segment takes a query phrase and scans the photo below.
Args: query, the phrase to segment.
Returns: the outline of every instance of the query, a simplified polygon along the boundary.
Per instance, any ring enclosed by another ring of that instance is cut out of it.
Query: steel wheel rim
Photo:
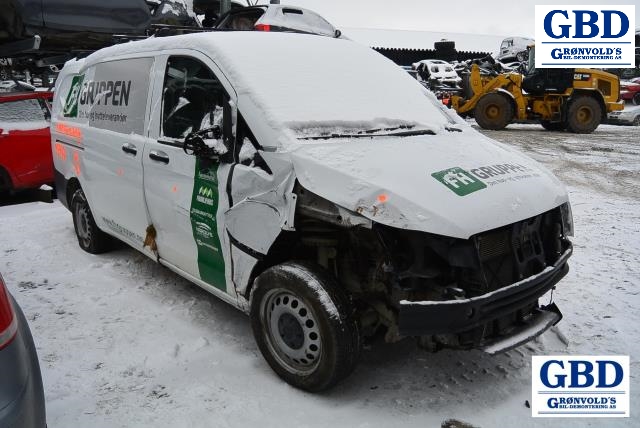
[[[591,108],[585,106],[578,109],[576,117],[579,123],[584,124],[588,123],[592,120],[593,116],[593,112],[592,112]]]
[[[86,207],[81,205],[77,205],[75,210],[76,216],[76,230],[78,237],[84,246],[88,246],[91,240],[91,233],[89,225],[89,215]]]
[[[281,366],[290,372],[299,375],[307,375],[313,372],[318,366],[323,349],[321,339],[317,317],[306,303],[298,296],[288,290],[282,289],[269,290],[262,300],[260,311],[267,344],[272,354]]]
[[[492,120],[496,120],[500,115],[500,108],[497,104],[492,104],[486,107],[485,113],[488,118]]]

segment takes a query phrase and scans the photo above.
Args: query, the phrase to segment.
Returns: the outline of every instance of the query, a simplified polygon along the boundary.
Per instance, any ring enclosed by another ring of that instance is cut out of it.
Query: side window
[[[52,110],[55,117],[62,117],[63,115],[64,106],[66,105],[68,96],[74,96],[68,92],[70,91],[72,80],[75,75],[66,75],[56,89]]]
[[[168,62],[164,81],[162,115],[162,135],[170,138],[183,139],[191,132],[217,127],[222,131],[224,125],[223,116],[225,101],[228,97],[219,81],[207,66],[195,59],[186,57],[171,57]]]

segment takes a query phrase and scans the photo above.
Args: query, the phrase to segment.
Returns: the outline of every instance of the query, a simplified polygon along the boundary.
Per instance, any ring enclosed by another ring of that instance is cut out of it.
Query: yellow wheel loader
[[[474,64],[469,74],[463,78],[464,92],[462,96],[453,96],[449,104],[462,116],[473,116],[481,128],[497,130],[503,129],[513,120],[538,120],[546,130],[566,130],[576,133],[590,133],[594,131],[609,112],[623,109],[623,104],[620,100],[619,78],[613,74],[593,69],[535,69],[535,49],[530,48],[528,65],[526,74],[514,73],[505,73],[492,76],[482,74],[478,65]]]

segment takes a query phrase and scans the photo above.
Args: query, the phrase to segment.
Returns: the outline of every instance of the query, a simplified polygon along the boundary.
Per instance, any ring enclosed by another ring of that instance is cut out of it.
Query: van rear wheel
[[[257,278],[251,301],[251,319],[254,336],[260,350],[270,366],[284,381],[298,388],[313,392],[326,390],[348,376],[355,368],[361,349],[359,330],[348,297],[327,272],[315,264],[299,262],[287,262],[268,269]]]
[[[477,103],[474,109],[474,116],[478,125],[484,129],[497,130],[503,129],[513,120],[514,112],[513,107],[510,100],[505,95],[495,92],[483,95]]]
[[[79,245],[83,250],[93,254],[98,254],[103,253],[111,249],[113,241],[110,236],[105,233],[98,228],[95,222],[85,195],[82,189],[77,189],[73,195],[71,201],[71,209],[74,226]]]

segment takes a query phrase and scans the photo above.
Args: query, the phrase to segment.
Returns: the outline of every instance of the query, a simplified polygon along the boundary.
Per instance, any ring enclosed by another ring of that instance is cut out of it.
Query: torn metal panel
[[[268,174],[263,169],[239,164],[228,167],[233,170],[230,175],[231,184],[225,184],[232,203],[225,211],[220,207],[224,213],[220,223],[226,226],[225,240],[232,248],[230,253],[232,266],[230,274],[238,295],[243,295],[249,283],[252,271],[259,259],[267,253],[283,229],[292,231],[296,200],[293,190],[295,179],[292,163],[275,161],[268,155],[264,155],[274,174]]]

